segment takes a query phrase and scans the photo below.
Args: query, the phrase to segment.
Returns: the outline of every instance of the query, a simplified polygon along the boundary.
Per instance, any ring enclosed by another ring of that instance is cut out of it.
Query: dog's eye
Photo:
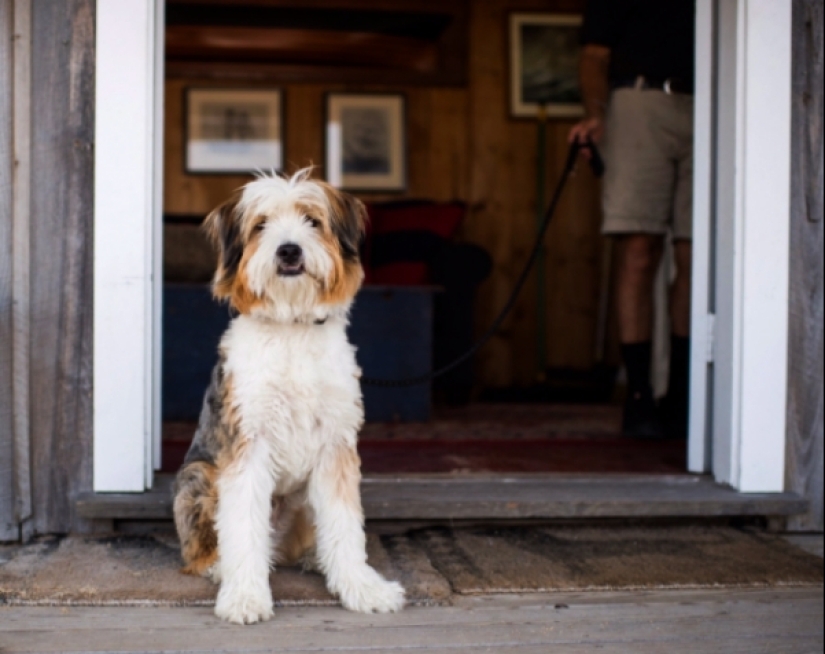
[[[266,226],[266,221],[262,221],[255,225],[253,232],[260,232],[264,230]]]
[[[306,216],[304,220],[312,226],[312,227],[316,229],[320,227],[321,223],[321,221],[316,218],[312,216]]]

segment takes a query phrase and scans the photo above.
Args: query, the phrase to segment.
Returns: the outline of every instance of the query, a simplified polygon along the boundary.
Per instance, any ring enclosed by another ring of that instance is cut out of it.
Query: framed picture
[[[240,174],[283,169],[284,162],[283,131],[283,95],[279,89],[246,89],[186,88],[185,93],[185,172],[195,174]]]
[[[509,20],[510,64],[510,110],[513,117],[536,117],[540,107],[543,103],[547,117],[575,117],[583,115],[578,78],[578,70],[580,47],[580,33],[582,21],[581,15],[538,13],[512,13]]]
[[[326,99],[326,179],[332,185],[345,190],[368,192],[384,192],[403,191],[406,186],[406,158],[405,97],[399,94],[359,94],[329,93]]]

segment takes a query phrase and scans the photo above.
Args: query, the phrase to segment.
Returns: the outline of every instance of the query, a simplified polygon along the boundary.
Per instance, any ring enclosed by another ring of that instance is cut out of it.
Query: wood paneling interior
[[[171,26],[166,29],[166,55],[172,59],[256,62],[276,59],[302,64],[321,64],[331,66],[356,65],[395,69],[410,69],[424,72],[434,70],[437,64],[438,49],[435,43],[423,43],[416,39],[390,36],[365,32],[348,32],[328,30],[307,30],[237,27]]]
[[[467,0],[437,4],[424,0],[413,2],[376,2],[369,4],[339,0],[317,0],[300,4],[293,0],[274,0],[240,4],[229,0],[202,2],[168,0],[166,19],[166,70],[169,77],[188,78],[265,80],[269,81],[376,83],[438,85],[462,85],[466,83]]]
[[[328,91],[384,91],[404,93],[407,99],[408,190],[402,197],[467,201],[470,210],[459,238],[481,245],[494,256],[494,271],[478,295],[477,325],[480,331],[489,324],[503,305],[529,253],[535,233],[537,130],[535,121],[510,119],[507,103],[508,66],[507,19],[510,10],[576,11],[582,2],[474,0],[470,4],[468,85],[455,88],[412,86],[292,83],[279,84],[285,91],[285,150],[290,169],[315,163],[323,169],[324,97]],[[598,183],[584,165],[570,181],[547,238],[547,365],[588,370],[595,362],[595,344],[601,276],[603,241],[599,234],[600,211]],[[205,214],[248,179],[244,176],[192,176],[183,173],[183,90],[188,85],[227,87],[227,83],[192,78],[166,80],[166,112],[164,213]],[[487,388],[530,384],[536,376],[536,278],[527,285],[509,321],[479,356],[478,383]],[[549,121],[546,134],[547,162],[544,196],[548,197],[566,159],[569,120]],[[400,196],[363,195],[366,200],[394,199]]]

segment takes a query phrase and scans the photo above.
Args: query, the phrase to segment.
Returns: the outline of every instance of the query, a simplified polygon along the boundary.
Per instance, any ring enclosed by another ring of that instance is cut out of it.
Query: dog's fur
[[[220,341],[219,361],[205,396],[198,429],[174,488],[174,514],[187,573],[207,576],[220,585],[214,612],[221,618],[238,623],[253,623],[273,616],[268,572],[273,564],[303,562],[325,573],[328,587],[351,611],[394,612],[405,604],[402,586],[385,580],[367,564],[364,522],[360,499],[360,463],[355,442],[364,417],[357,364],[345,332],[348,310],[363,278],[357,247],[364,230],[365,212],[362,202],[321,182],[311,180],[306,169],[287,179],[276,175],[257,178],[208,216],[204,224],[220,255],[213,285],[214,296],[228,301],[238,314]]]

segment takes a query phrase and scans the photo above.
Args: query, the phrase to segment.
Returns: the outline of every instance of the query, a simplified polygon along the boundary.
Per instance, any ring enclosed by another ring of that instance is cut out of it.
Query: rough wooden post
[[[15,514],[13,484],[13,415],[12,382],[13,357],[12,338],[12,299],[13,295],[12,248],[12,171],[13,160],[11,156],[13,139],[12,126],[13,51],[13,15],[11,2],[1,2],[0,7],[0,540],[16,540],[19,535]]]
[[[803,495],[811,502],[809,514],[790,520],[789,528],[796,530],[822,531],[823,527],[823,133],[823,0],[795,0],[793,7],[792,193],[790,248],[789,373],[787,432],[787,488]]]
[[[77,519],[73,502],[79,492],[91,490],[92,440],[92,264],[94,89],[95,51],[94,0],[32,0],[32,90],[31,113],[32,155],[30,320],[31,330],[31,448],[34,527],[38,533],[83,530],[87,525]]]

